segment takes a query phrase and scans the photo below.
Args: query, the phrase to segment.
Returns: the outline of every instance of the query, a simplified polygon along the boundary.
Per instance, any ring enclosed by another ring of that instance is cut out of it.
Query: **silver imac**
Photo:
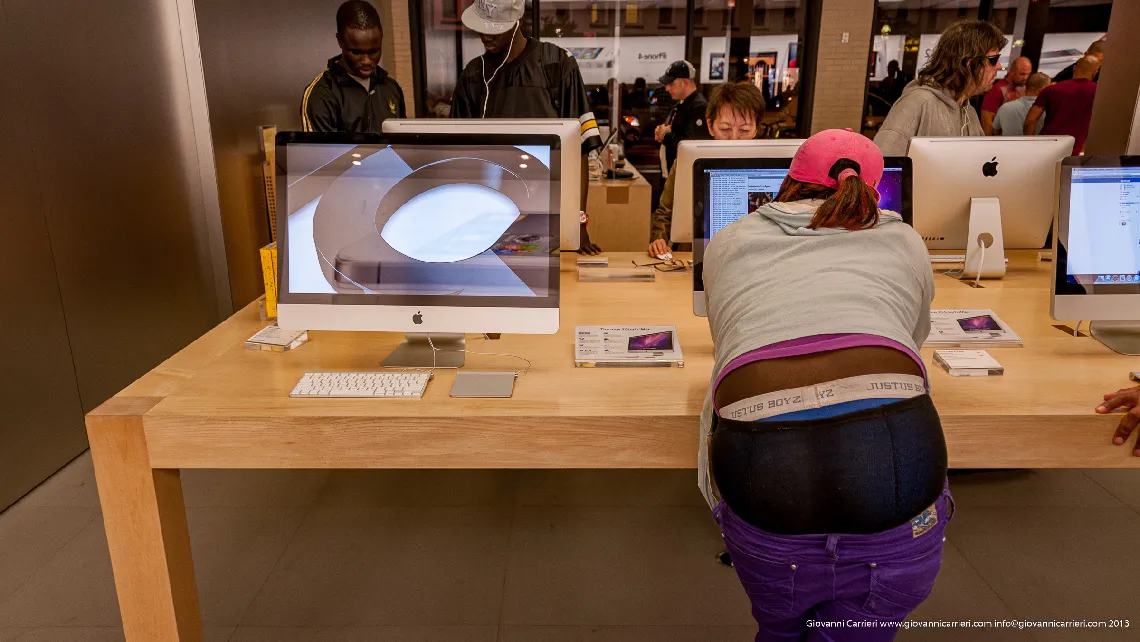
[[[693,248],[693,311],[696,316],[707,316],[703,277],[703,258],[709,243],[717,232],[776,198],[790,167],[792,158],[708,158],[697,160],[694,164],[697,186],[692,208],[694,213],[692,224],[695,230]],[[905,157],[885,157],[884,172],[877,189],[880,194],[879,208],[898,213],[907,225],[912,221],[911,160]]]
[[[570,119],[387,119],[382,124],[382,132],[387,133],[414,133],[437,134],[465,133],[474,134],[554,134],[561,138],[561,164],[563,180],[560,209],[561,213],[560,250],[577,250],[580,246],[580,224],[578,214],[585,207],[581,202],[581,155],[582,125],[578,120]]]
[[[759,140],[725,141],[711,140],[688,140],[680,142],[676,159],[677,173],[674,185],[674,206],[670,237],[671,243],[692,243],[694,238],[693,219],[694,177],[693,164],[697,159],[717,158],[792,158],[804,139],[763,139]]]
[[[457,367],[463,363],[463,333],[555,334],[559,320],[559,256],[557,250],[561,176],[561,140],[553,135],[402,134],[386,135],[282,132],[277,137],[279,324],[284,329],[408,332],[408,339],[383,365]]]
[[[1062,164],[1054,253],[1051,316],[1058,320],[1091,320],[1091,334],[1115,352],[1130,355],[1140,355],[1140,156],[1122,157],[1083,157],[1067,157]]]
[[[1068,136],[913,138],[908,152],[913,164],[913,225],[931,250],[968,250],[972,199],[996,198],[1000,206],[1000,232],[1005,248],[1041,248],[1046,241],[1056,209],[1058,163],[1072,152],[1073,138]]]

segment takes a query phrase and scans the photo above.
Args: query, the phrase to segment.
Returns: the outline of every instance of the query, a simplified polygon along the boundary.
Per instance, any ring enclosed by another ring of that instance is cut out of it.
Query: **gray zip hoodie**
[[[866,334],[888,338],[917,353],[930,332],[930,307],[935,287],[928,254],[920,235],[893,212],[882,210],[876,227],[859,231],[806,228],[823,200],[768,203],[721,230],[710,240],[704,259],[704,282],[709,324],[714,346],[715,362],[700,421],[701,429],[698,456],[698,484],[712,507],[718,502],[708,473],[707,442],[713,424],[712,384],[722,370],[734,359],[750,351],[784,341],[822,334]]]
[[[915,137],[952,137],[984,135],[978,115],[970,104],[959,105],[950,93],[944,89],[925,85],[912,81],[904,89],[899,99],[890,110],[874,139],[884,156],[907,156],[910,140]]]

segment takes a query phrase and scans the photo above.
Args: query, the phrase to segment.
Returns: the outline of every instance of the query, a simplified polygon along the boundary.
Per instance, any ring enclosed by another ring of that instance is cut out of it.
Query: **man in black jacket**
[[[671,63],[665,75],[658,79],[677,103],[667,117],[665,123],[655,129],[655,139],[666,147],[666,172],[670,171],[677,156],[677,147],[680,141],[691,139],[709,139],[708,129],[704,119],[708,101],[696,88],[696,70],[689,62],[682,60]]]
[[[336,37],[343,53],[329,60],[326,69],[305,89],[301,110],[303,131],[374,133],[381,133],[381,124],[386,118],[405,118],[404,94],[398,83],[379,66],[383,35],[379,15],[372,5],[362,0],[349,0],[341,5],[336,13],[337,30]]]
[[[523,0],[478,0],[464,12],[462,19],[465,26],[479,34],[486,53],[470,62],[463,71],[454,92],[450,116],[458,118],[525,118],[576,119],[580,122],[583,160],[581,192],[582,212],[562,215],[579,215],[582,222],[580,253],[597,254],[602,250],[589,241],[586,225],[585,208],[589,176],[585,160],[590,151],[601,147],[603,143],[587,98],[583,81],[577,62],[569,52],[551,43],[529,39],[521,31],[520,21],[525,10]]]

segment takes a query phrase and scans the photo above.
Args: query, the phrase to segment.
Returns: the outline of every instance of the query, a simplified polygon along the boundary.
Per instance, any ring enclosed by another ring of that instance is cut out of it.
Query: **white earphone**
[[[481,74],[485,87],[485,99],[481,118],[485,118],[489,102],[490,84],[507,61],[513,48],[513,43],[520,23],[517,21],[512,34],[511,42],[503,61],[499,66],[488,79],[485,74],[485,54],[480,56],[481,64]]]

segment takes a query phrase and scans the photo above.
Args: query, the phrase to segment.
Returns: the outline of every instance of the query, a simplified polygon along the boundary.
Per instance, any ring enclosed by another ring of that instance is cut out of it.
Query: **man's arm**
[[[676,164],[668,174],[660,199],[658,208],[654,211],[651,217],[651,229],[649,254],[654,256],[668,252],[671,229],[676,172]]]
[[[467,92],[467,84],[462,76],[453,91],[451,106],[450,117],[455,118],[470,118],[477,117],[473,112],[471,100]]]
[[[332,132],[341,131],[340,122],[340,111],[335,99],[320,81],[320,76],[307,88],[303,98],[301,110],[302,116],[302,130],[308,132]]]
[[[1002,89],[998,87],[993,87],[984,95],[981,107],[981,126],[986,136],[993,135],[993,123],[997,112],[1003,104],[1003,98]]]
[[[1036,135],[1037,131],[1037,122],[1044,113],[1044,109],[1036,104],[1028,112],[1023,128],[1022,134],[1028,136]]]
[[[981,113],[981,125],[984,133],[988,136],[994,135],[995,133],[994,124],[996,113],[983,110]]]

